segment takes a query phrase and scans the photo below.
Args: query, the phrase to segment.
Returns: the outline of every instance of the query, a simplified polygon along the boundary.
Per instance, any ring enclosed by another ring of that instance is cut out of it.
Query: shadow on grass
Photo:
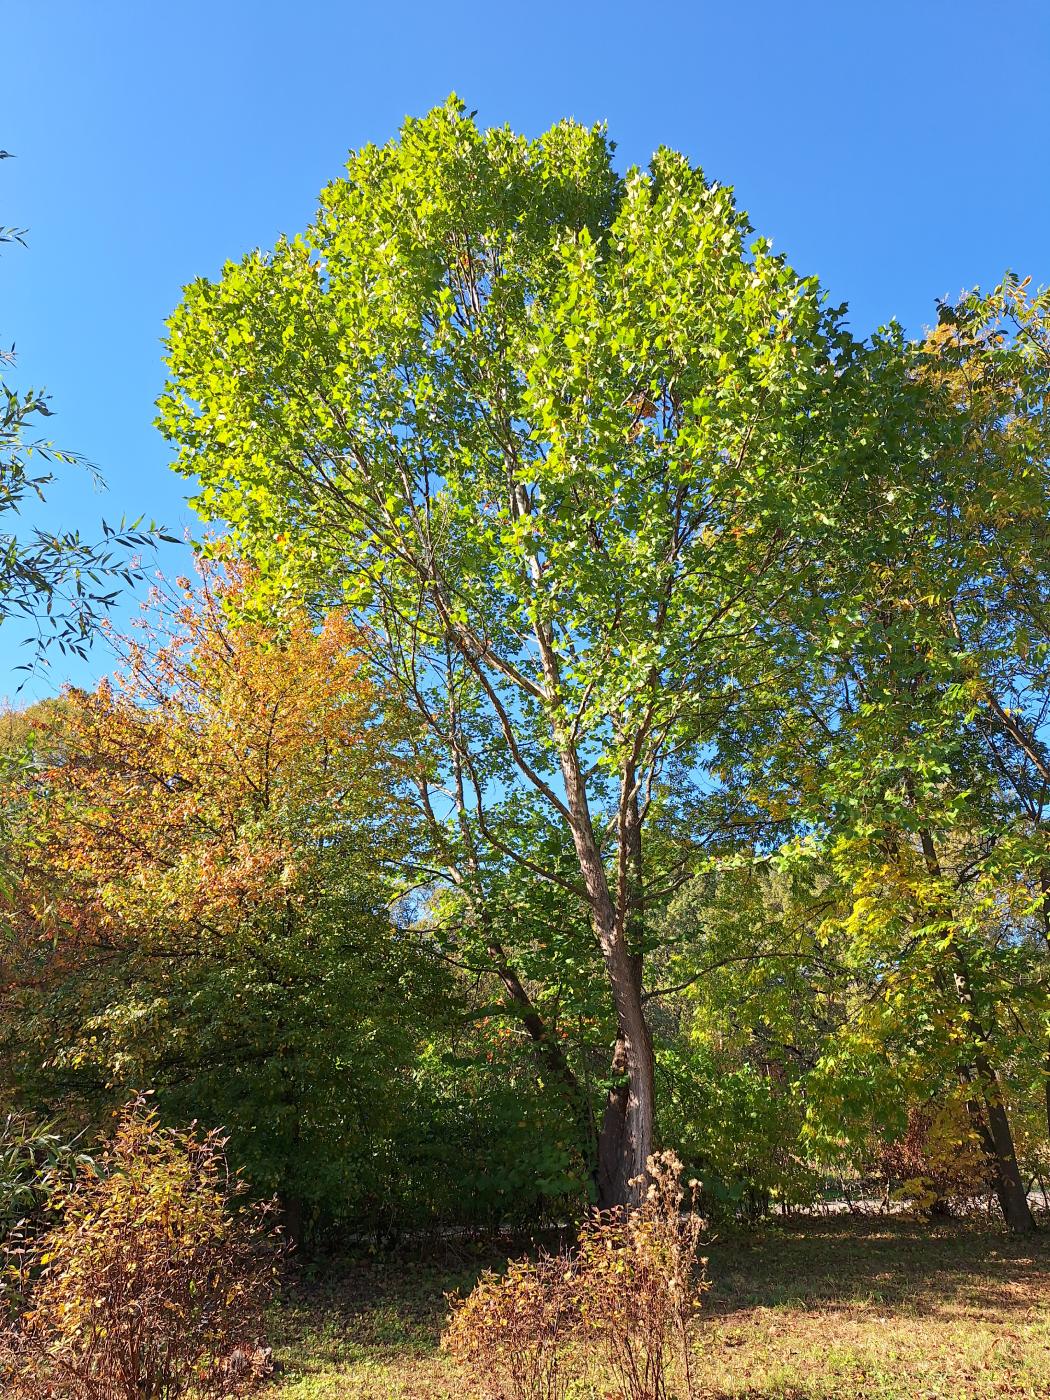
[[[1019,1239],[988,1225],[957,1221],[936,1226],[900,1219],[838,1219],[777,1222],[757,1232],[712,1240],[707,1249],[711,1287],[704,1311],[721,1317],[756,1308],[789,1308],[807,1311],[850,1310],[873,1302],[899,1314],[932,1316],[963,1311],[1001,1315],[1050,1299],[1050,1231]]]
[[[509,1255],[506,1247],[501,1250],[456,1251],[454,1255],[387,1254],[316,1257],[300,1260],[289,1272],[275,1320],[273,1340],[279,1351],[308,1354],[312,1363],[336,1367],[363,1361],[379,1362],[436,1356],[448,1313],[447,1293],[469,1293],[484,1268],[503,1268]]]

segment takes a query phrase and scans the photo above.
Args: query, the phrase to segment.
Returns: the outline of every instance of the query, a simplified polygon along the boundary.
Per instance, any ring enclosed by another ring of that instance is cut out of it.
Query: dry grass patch
[[[1050,1232],[1023,1243],[981,1226],[840,1220],[789,1222],[755,1234],[715,1239],[707,1248],[711,1285],[697,1334],[696,1375],[711,1400],[1023,1400],[1044,1400],[1050,1392]],[[469,1400],[463,1377],[439,1351],[448,1290],[467,1291],[493,1257],[480,1255],[419,1262],[396,1257],[319,1266],[289,1294],[278,1318],[277,1356],[284,1369],[266,1393],[273,1400]],[[599,1400],[610,1392],[597,1377],[578,1393],[579,1400]]]
[[[918,1400],[922,1397],[1044,1397],[1050,1390],[1050,1238],[1018,1243],[996,1231],[953,1224],[938,1228],[901,1221],[809,1221],[710,1246],[712,1287],[706,1318],[699,1335],[698,1371],[711,1397],[796,1400],[836,1397]]]

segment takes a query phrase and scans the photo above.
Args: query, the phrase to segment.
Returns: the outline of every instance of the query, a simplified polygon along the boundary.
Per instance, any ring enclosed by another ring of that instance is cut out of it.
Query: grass
[[[835,1219],[786,1223],[712,1242],[707,1249],[711,1282],[696,1340],[696,1367],[702,1393],[715,1400],[981,1400],[991,1397],[1045,1398],[1050,1392],[1050,1234],[1019,1242],[989,1227],[951,1223],[934,1227],[904,1220]],[[281,1371],[266,1391],[267,1400],[467,1400],[475,1394],[468,1377],[456,1372],[439,1351],[447,1290],[466,1290],[491,1257],[461,1255],[455,1259],[412,1261],[388,1255],[305,1271],[290,1290],[278,1315],[274,1349]],[[602,1400],[611,1392],[598,1381],[579,1398]]]

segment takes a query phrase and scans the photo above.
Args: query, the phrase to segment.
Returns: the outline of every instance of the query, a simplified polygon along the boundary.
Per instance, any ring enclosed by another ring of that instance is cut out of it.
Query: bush
[[[199,1135],[160,1128],[155,1113],[139,1098],[122,1111],[113,1139],[100,1158],[97,1175],[84,1172],[55,1202],[60,1222],[34,1246],[40,1276],[30,1289],[26,1308],[6,1336],[6,1396],[95,1400],[169,1400],[188,1394],[229,1395],[247,1390],[262,1372],[261,1310],[269,1296],[274,1275],[273,1232],[264,1225],[264,1208],[232,1209],[244,1188],[226,1165],[223,1140],[215,1132]]]
[[[502,1278],[487,1272],[467,1299],[454,1303],[444,1345],[497,1400],[558,1400],[567,1394],[575,1364],[594,1345],[625,1400],[667,1400],[671,1351],[678,1350],[686,1396],[693,1396],[688,1331],[703,1286],[698,1250],[704,1223],[693,1210],[686,1210],[681,1164],[672,1153],[649,1158],[645,1195],[639,1207],[595,1214],[582,1225],[571,1259],[542,1254],[538,1261],[513,1263]]]
[[[678,1349],[686,1395],[693,1396],[688,1331],[703,1285],[698,1273],[706,1262],[697,1258],[704,1222],[694,1210],[684,1210],[685,1192],[681,1179],[682,1165],[671,1152],[649,1159],[647,1192],[639,1208],[596,1215],[584,1224],[579,1236],[576,1291],[581,1330],[596,1340],[626,1400],[665,1400],[668,1395],[668,1361],[672,1346]]]
[[[950,1212],[952,1202],[962,1202],[987,1195],[991,1181],[991,1170],[984,1147],[969,1118],[964,1104],[950,1096],[945,1102],[910,1107],[906,1129],[900,1137],[882,1145],[879,1155],[879,1167],[886,1180],[894,1198],[909,1202],[912,1210],[919,1215]]]
[[[444,1341],[445,1348],[490,1395],[504,1400],[560,1400],[567,1392],[570,1376],[561,1348],[571,1333],[575,1317],[571,1267],[568,1260],[544,1254],[537,1262],[513,1261],[503,1277],[487,1271],[467,1298],[454,1302],[451,1323]]]

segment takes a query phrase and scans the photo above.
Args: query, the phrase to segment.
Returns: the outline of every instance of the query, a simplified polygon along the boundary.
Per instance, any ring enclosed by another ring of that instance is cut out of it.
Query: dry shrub
[[[451,1320],[444,1341],[445,1347],[493,1400],[560,1400],[567,1392],[570,1377],[561,1350],[571,1332],[575,1316],[571,1265],[567,1259],[545,1254],[536,1261],[513,1261],[503,1276],[487,1271],[467,1298],[453,1301]]]
[[[702,1271],[706,1261],[698,1257],[704,1222],[694,1209],[684,1209],[686,1194],[681,1178],[682,1164],[672,1152],[649,1158],[643,1201],[634,1209],[598,1214],[586,1222],[580,1233],[576,1266],[576,1294],[580,1330],[596,1341],[626,1400],[667,1400],[670,1354],[678,1351],[686,1396],[693,1395],[688,1331],[704,1287]]]
[[[681,1164],[671,1152],[649,1158],[643,1200],[633,1209],[595,1213],[582,1225],[572,1258],[542,1255],[537,1262],[513,1262],[503,1277],[487,1272],[467,1299],[455,1301],[444,1346],[494,1400],[557,1400],[566,1395],[580,1354],[596,1350],[626,1400],[667,1400],[671,1354],[678,1352],[686,1396],[693,1396],[688,1329],[704,1287],[699,1247],[705,1223],[686,1203]]]
[[[250,1388],[265,1370],[261,1317],[275,1277],[274,1234],[266,1224],[264,1208],[232,1209],[245,1187],[228,1169],[221,1136],[163,1129],[141,1098],[124,1109],[112,1140],[98,1163],[98,1175],[85,1173],[54,1203],[60,1221],[36,1246],[39,1276],[30,1290],[26,1309],[6,1336],[6,1396],[95,1400],[172,1400],[185,1394],[233,1396]]]

